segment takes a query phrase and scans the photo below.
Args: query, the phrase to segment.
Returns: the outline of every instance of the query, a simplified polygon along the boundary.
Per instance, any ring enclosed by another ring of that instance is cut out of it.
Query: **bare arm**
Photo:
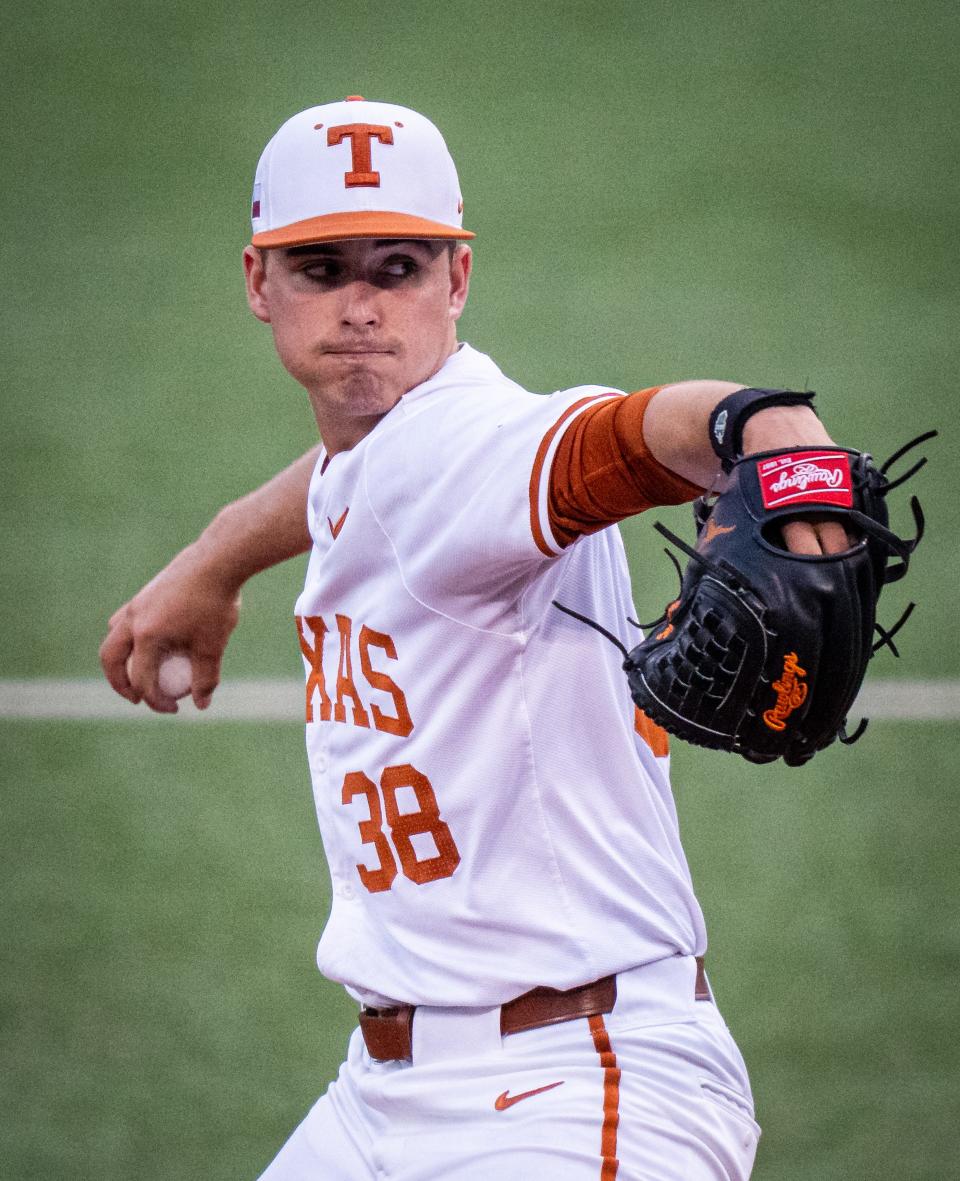
[[[660,463],[701,487],[710,488],[718,478],[719,464],[708,437],[708,421],[714,406],[724,397],[744,387],[738,384],[719,381],[692,381],[663,387],[649,402],[643,422],[644,439],[650,451]],[[774,406],[758,411],[747,420],[743,436],[744,454],[795,446],[815,446],[832,445],[832,440],[819,418],[807,406]],[[843,527],[834,521],[813,519],[789,522],[783,526],[784,539],[790,551],[809,554],[841,552],[850,544]]]
[[[167,651],[188,651],[192,662],[192,695],[197,708],[206,708],[219,681],[221,658],[239,615],[240,588],[252,575],[306,551],[311,544],[306,521],[307,490],[320,448],[314,448],[263,486],[221,510],[197,540],[183,550],[109,620],[108,633],[100,649],[100,660],[107,679],[116,692],[135,704],[142,699],[157,712],[177,712],[176,702],[159,691],[156,674],[160,659]]]

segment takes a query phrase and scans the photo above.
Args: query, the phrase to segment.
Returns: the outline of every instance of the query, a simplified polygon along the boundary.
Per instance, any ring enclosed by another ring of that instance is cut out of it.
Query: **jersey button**
[[[347,901],[355,899],[356,893],[354,887],[348,882],[344,882],[340,885],[339,890],[340,896]]]

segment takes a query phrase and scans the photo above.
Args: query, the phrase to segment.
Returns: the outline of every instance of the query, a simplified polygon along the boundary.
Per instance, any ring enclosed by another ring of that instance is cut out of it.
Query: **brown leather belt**
[[[609,976],[587,984],[564,991],[543,987],[536,988],[503,1005],[500,1012],[501,1035],[508,1035],[567,1021],[612,1012],[616,999],[616,976]],[[373,1059],[384,1061],[397,1060],[410,1060],[412,1056],[412,1028],[415,1006],[399,1006],[383,1009],[363,1008],[359,1015],[360,1028],[368,1052]],[[712,1000],[704,969],[703,957],[696,957],[695,1001]]]

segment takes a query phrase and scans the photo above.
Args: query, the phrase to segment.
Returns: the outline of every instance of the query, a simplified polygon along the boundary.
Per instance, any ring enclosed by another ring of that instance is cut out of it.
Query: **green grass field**
[[[5,14],[0,66],[6,85],[0,144],[4,169],[3,461],[0,677],[92,677],[107,616],[224,504],[314,441],[306,397],[276,365],[268,332],[245,309],[239,268],[254,162],[280,121],[305,105],[357,92],[419,107],[441,125],[459,165],[469,227],[477,231],[475,282],[462,335],[535,390],[598,381],[627,389],[696,375],[816,388],[835,438],[883,456],[931,425],[942,432],[916,485],[930,528],[907,585],[889,590],[881,615],[918,600],[899,663],[881,656],[871,677],[956,675],[957,433],[954,409],[960,315],[960,98],[956,76],[960,15],[946,2],[563,3],[195,5],[51,1]],[[181,727],[1,722],[3,969],[0,984],[0,1176],[15,1178],[253,1178],[335,1071],[353,1019],[352,1006],[312,966],[328,889],[298,725]],[[956,725],[876,723],[857,748],[829,750],[802,771],[750,768],[735,760],[678,749],[675,770],[685,842],[711,928],[712,979],[751,1067],[763,1129],[757,1181],[955,1177],[959,946]],[[224,670],[228,677],[298,674],[291,607],[303,569],[296,562],[253,583]],[[647,520],[626,526],[642,619],[657,614],[674,578]],[[905,494],[893,507],[896,524],[908,525]]]

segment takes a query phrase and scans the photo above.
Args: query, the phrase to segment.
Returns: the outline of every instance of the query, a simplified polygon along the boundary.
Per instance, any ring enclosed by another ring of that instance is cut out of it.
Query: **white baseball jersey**
[[[318,967],[365,1003],[494,1006],[541,984],[563,989],[674,954],[703,954],[706,934],[680,843],[666,757],[657,757],[638,734],[620,654],[606,638],[556,609],[553,599],[590,617],[626,641],[636,642],[628,571],[619,531],[610,526],[562,548],[551,531],[546,493],[552,454],[565,429],[596,399],[623,396],[601,387],[581,387],[547,396],[530,394],[505,377],[490,359],[463,345],[433,377],[410,392],[352,450],[321,458],[310,486],[308,515],[314,546],[295,615],[306,669],[307,746],[318,818],[332,881],[332,910],[318,947]]]

